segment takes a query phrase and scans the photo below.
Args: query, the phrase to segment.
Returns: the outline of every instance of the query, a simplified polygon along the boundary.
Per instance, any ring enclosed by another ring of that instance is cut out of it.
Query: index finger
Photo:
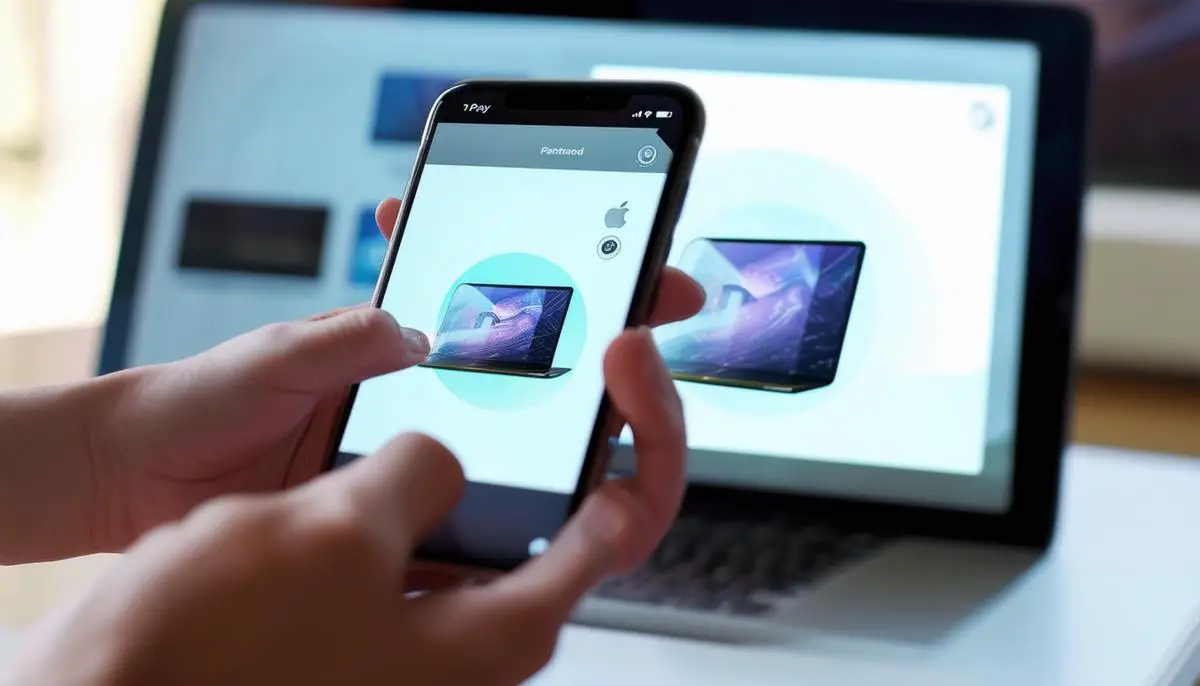
[[[395,226],[398,220],[402,204],[400,199],[392,197],[384,200],[377,206],[375,215],[377,224],[384,238],[390,240],[394,231]]]
[[[461,498],[465,485],[464,475],[460,464],[449,450],[432,438],[421,434],[404,434],[394,439],[378,450],[312,482],[295,492],[294,497],[302,503],[299,509],[309,520],[332,524],[328,531],[332,535],[362,536],[386,558],[387,563],[398,573],[405,568],[415,547],[442,522]]]
[[[617,411],[626,418],[633,431],[638,464],[637,473],[633,477],[607,481],[587,497],[583,505],[544,554],[490,585],[489,590],[565,621],[583,595],[607,576],[628,570],[644,562],[666,534],[678,510],[686,485],[686,437],[680,400],[672,380],[648,330],[644,329],[625,333],[612,344],[604,362],[608,392]]]

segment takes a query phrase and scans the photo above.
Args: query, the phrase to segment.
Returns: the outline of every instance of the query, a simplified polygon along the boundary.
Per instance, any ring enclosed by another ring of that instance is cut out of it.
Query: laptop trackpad
[[[985,612],[1008,587],[1030,569],[1039,557],[1027,551],[996,547],[910,539],[899,542],[841,573],[834,574],[783,608],[778,616],[786,625],[823,635],[891,644],[906,644],[914,648],[931,647],[944,640],[957,629]]]

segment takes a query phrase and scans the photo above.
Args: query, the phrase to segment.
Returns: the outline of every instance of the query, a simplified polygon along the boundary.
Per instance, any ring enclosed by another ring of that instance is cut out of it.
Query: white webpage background
[[[586,79],[598,63],[681,69],[699,68],[923,82],[1003,84],[1013,89],[1007,178],[995,348],[991,377],[990,436],[999,457],[977,478],[934,472],[913,472],[911,485],[897,472],[846,475],[826,469],[859,466],[805,453],[801,442],[783,459],[756,459],[742,451],[705,461],[694,457],[691,469],[712,473],[723,484],[745,471],[745,464],[787,463],[795,471],[771,472],[770,481],[791,489],[811,487],[823,473],[826,492],[976,507],[983,494],[1006,494],[1015,412],[1037,101],[1038,54],[1033,45],[961,40],[931,40],[923,36],[841,35],[807,32],[705,28],[412,12],[385,14],[322,8],[208,5],[192,11],[179,47],[178,63],[145,232],[127,345],[118,348],[124,366],[159,363],[190,355],[268,322],[295,318],[370,299],[372,287],[352,283],[348,275],[360,212],[386,196],[402,194],[417,146],[373,144],[369,137],[380,76],[390,71],[443,75]],[[332,211],[320,278],[292,279],[179,270],[176,264],[185,200],[197,194],[251,200],[324,204]],[[731,185],[694,183],[689,204],[710,193],[732,194]],[[716,119],[708,126],[706,148],[735,135]],[[767,172],[739,187],[756,189],[756,181],[780,182]],[[764,136],[735,122],[736,135]],[[847,431],[871,430],[861,420]],[[776,137],[787,146],[790,126]],[[713,101],[714,113],[729,109]],[[964,441],[947,441],[945,451]]]
[[[586,308],[587,338],[570,375],[552,381],[512,377],[512,384],[561,383],[561,388],[544,402],[516,409],[492,410],[469,404],[446,388],[432,369],[415,368],[368,380],[360,386],[340,450],[358,454],[370,453],[400,432],[417,430],[439,439],[459,458],[469,481],[561,493],[573,493],[603,393],[602,360],[606,347],[623,329],[665,179],[662,174],[428,165],[422,175],[382,306],[399,321],[434,336],[443,299],[466,270],[487,257],[516,252],[530,253],[549,260],[569,273]],[[598,241],[609,232],[602,221],[607,208],[628,200],[627,224],[619,230],[623,246],[617,257],[605,260],[597,256]]]
[[[759,150],[786,151],[825,160],[857,176],[888,203],[905,223],[904,253],[880,254],[867,235],[863,282],[871,276],[882,282],[880,308],[905,308],[904,331],[879,332],[897,341],[871,341],[870,371],[834,382],[850,385],[824,402],[804,404],[803,411],[760,414],[731,410],[700,399],[712,388],[681,383],[691,448],[974,475],[983,467],[1007,142],[1008,90],[1001,86],[606,66],[597,66],[591,74],[596,78],[676,81],[694,88],[705,102],[709,122],[693,184],[677,232],[671,259],[708,228],[711,218],[760,195],[760,189],[774,185],[779,169],[763,167],[761,177],[722,175],[720,166],[735,153]],[[974,103],[986,103],[996,117],[991,129],[983,136],[969,117]],[[786,235],[746,236],[758,238],[807,238],[803,226]],[[901,280],[895,267],[921,265],[903,272],[907,279],[924,279],[924,285]],[[855,364],[848,345],[841,364]],[[933,298],[905,298],[906,292],[926,294]],[[802,192],[789,201],[803,207]],[[859,298],[870,297],[860,285]]]

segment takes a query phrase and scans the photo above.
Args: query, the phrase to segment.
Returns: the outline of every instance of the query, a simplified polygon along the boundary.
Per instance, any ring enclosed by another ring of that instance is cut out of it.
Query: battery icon
[[[655,116],[658,118],[670,118],[673,116],[673,112],[669,111],[657,111]]]

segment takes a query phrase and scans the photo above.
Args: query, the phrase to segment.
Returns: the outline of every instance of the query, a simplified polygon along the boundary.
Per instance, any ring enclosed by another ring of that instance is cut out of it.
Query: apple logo
[[[626,223],[626,215],[629,210],[627,207],[627,201],[618,206],[608,210],[605,216],[605,227],[611,229],[616,229],[624,227]]]

